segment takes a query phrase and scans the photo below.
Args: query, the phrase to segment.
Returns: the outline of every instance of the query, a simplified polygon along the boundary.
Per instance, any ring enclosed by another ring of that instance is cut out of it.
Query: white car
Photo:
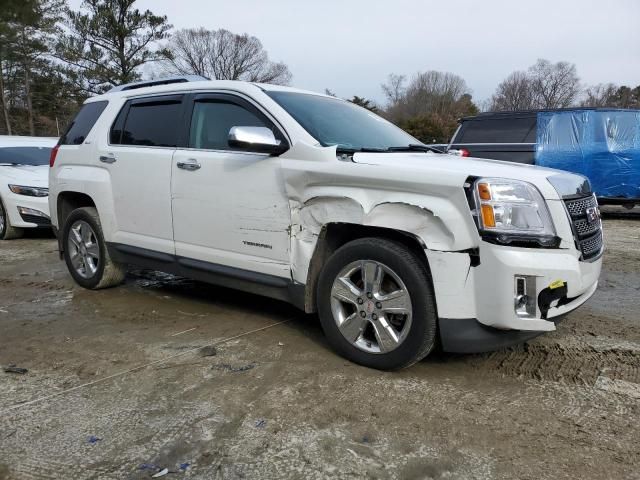
[[[308,313],[317,312],[331,347],[352,361],[378,369],[399,369],[422,359],[439,343],[446,352],[481,352],[524,341],[555,329],[558,318],[585,303],[597,288],[604,242],[597,204],[585,177],[555,170],[440,154],[368,110],[336,98],[285,87],[242,82],[179,78],[121,86],[87,101],[53,153],[50,175],[50,208],[62,255],[75,282],[92,290],[122,283],[128,264],[155,269],[288,301]]]
[[[46,137],[0,136],[0,241],[21,237],[24,229],[35,228],[47,228],[51,226],[49,213],[48,192],[48,175],[50,154],[59,139]]]

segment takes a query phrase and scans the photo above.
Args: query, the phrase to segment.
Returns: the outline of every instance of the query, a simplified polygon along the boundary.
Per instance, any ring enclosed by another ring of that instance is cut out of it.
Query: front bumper
[[[440,331],[443,347],[446,351],[461,352],[482,352],[524,341],[556,328],[555,320],[577,308],[589,299],[596,291],[602,263],[602,258],[589,262],[579,261],[579,253],[574,249],[536,249],[501,246],[482,242],[475,258],[470,252],[442,252],[426,251],[432,273],[440,323]],[[519,276],[535,278],[535,312],[525,318],[515,313],[515,278]],[[548,294],[560,281],[564,286],[552,300],[548,302]]]
[[[5,209],[9,218],[11,225],[18,228],[43,228],[51,226],[48,197],[33,197],[8,193],[3,198]]]
[[[578,251],[571,249],[538,249],[512,248],[483,243],[480,249],[481,264],[474,270],[476,314],[475,318],[485,325],[501,329],[511,329],[535,331],[551,331],[556,329],[551,319],[576,308],[586,301],[596,290],[602,262],[601,258],[590,262],[580,261]],[[514,306],[514,280],[515,276],[530,276],[536,279],[535,297],[537,305],[535,316],[524,318],[516,316]],[[542,292],[558,281],[566,284],[565,304],[560,307],[552,306],[545,315],[539,304]]]

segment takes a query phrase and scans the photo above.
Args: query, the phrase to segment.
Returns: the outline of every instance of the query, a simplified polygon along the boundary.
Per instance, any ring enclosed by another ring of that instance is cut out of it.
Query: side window
[[[112,144],[163,147],[177,147],[182,115],[182,96],[172,96],[170,97],[160,97],[142,100],[134,100],[127,103],[116,119],[110,133],[110,140]]]
[[[78,145],[82,144],[104,110],[109,102],[106,101],[98,101],[84,104],[58,142],[61,145]]]
[[[118,114],[111,128],[110,132],[109,143],[115,145],[121,144],[124,124],[128,110],[130,104],[126,103],[122,108]]]
[[[461,133],[456,141],[460,143],[524,143],[530,136],[532,130],[535,130],[536,116],[531,117],[488,119],[484,119],[472,120],[464,122]]]
[[[189,147],[201,149],[222,150],[243,150],[229,146],[228,137],[230,129],[235,126],[267,127],[271,129],[276,137],[282,139],[280,132],[258,113],[253,112],[238,104],[221,99],[208,99],[206,100],[197,100],[194,105],[191,121]]]

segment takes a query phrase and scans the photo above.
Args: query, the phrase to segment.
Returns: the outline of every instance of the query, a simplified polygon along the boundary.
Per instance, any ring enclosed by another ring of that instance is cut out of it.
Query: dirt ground
[[[25,375],[0,371],[0,479],[148,478],[165,467],[170,471],[164,478],[274,478],[531,479],[640,478],[640,215],[609,215],[605,221],[607,248],[600,289],[585,306],[568,316],[556,331],[517,348],[481,355],[434,355],[413,367],[397,373],[382,373],[351,364],[330,352],[316,319],[279,302],[151,272],[133,272],[123,287],[97,292],[86,291],[74,285],[63,263],[58,260],[53,238],[40,236],[0,244],[0,366],[12,364],[29,369]],[[216,356],[202,356],[198,348],[216,342]]]

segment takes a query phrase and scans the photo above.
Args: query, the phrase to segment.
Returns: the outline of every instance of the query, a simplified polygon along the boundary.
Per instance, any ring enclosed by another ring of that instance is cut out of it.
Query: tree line
[[[71,9],[65,0],[3,0],[0,19],[0,134],[59,135],[86,97],[105,92],[113,86],[138,80],[176,74],[195,74],[211,78],[282,84],[290,84],[292,75],[286,63],[272,61],[257,37],[221,29],[190,28],[175,31],[166,17],[135,8],[136,0],[84,0],[78,10]],[[386,100],[383,106],[357,95],[348,100],[384,116],[424,142],[447,142],[451,136],[459,118],[487,110],[512,110],[582,106],[640,108],[640,87],[606,84],[585,87],[581,83],[574,64],[540,59],[526,71],[514,71],[500,83],[489,100],[480,103],[473,99],[471,90],[463,78],[450,72],[426,71],[411,76],[390,74],[381,87]]]
[[[71,9],[65,0],[3,0],[0,16],[0,134],[35,135],[59,135],[87,97],[105,92],[115,85],[171,74],[198,74],[214,79],[243,80],[287,84],[292,77],[288,67],[282,63],[272,62],[258,39],[247,34],[236,34],[225,30],[187,29],[174,31],[166,16],[156,15],[149,10],[141,11],[135,7],[136,0],[84,0],[78,10]]]
[[[451,73],[432,71],[417,73],[409,80],[403,75],[391,74],[382,86],[387,102],[382,111],[385,116],[417,138],[426,143],[447,143],[457,128],[457,120],[461,117],[474,115],[481,111],[505,111],[585,107],[640,108],[640,87],[619,86],[612,83],[587,86],[582,85],[575,65],[564,61],[553,63],[544,59],[540,59],[526,71],[514,71],[498,85],[495,92],[488,101],[479,103],[473,101],[470,90],[463,78]]]

